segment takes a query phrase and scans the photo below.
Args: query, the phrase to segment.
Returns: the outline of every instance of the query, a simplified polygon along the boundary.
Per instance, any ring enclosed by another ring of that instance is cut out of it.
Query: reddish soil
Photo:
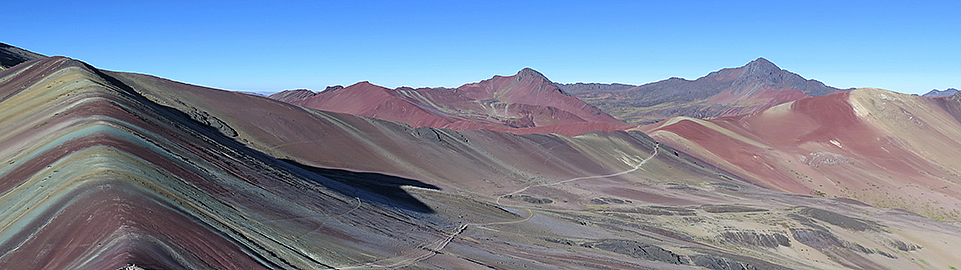
[[[12,237],[26,241],[0,260],[0,265],[12,269],[68,269],[85,268],[112,269],[135,261],[138,267],[159,268],[185,264],[178,260],[186,260],[188,265],[222,269],[265,269],[258,258],[251,258],[244,248],[182,213],[158,198],[122,181],[114,180],[101,182],[76,189],[44,214],[51,217],[38,219],[35,224],[27,225],[35,230],[24,230]],[[0,250],[9,250],[14,247],[0,246]],[[10,241],[6,243],[19,243],[19,241]]]
[[[270,97],[275,99],[320,110],[358,115],[379,119],[406,123],[414,127],[448,128],[457,130],[474,129],[488,129],[523,134],[547,132],[573,136],[596,130],[609,131],[626,129],[627,125],[574,97],[564,94],[551,82],[535,71],[526,69],[513,76],[496,76],[491,79],[462,86],[455,89],[437,88],[406,88],[390,89],[363,82],[352,85],[342,89],[336,88],[317,93],[300,90],[281,92]]]
[[[960,102],[941,99],[928,99],[868,89],[805,99],[750,115],[716,118],[708,121],[721,129],[686,120],[651,129],[649,133],[657,139],[660,132],[670,132],[691,141],[691,146],[670,139],[664,142],[678,149],[692,149],[695,156],[709,160],[723,160],[722,168],[763,185],[794,193],[846,197],[870,204],[908,208],[931,217],[958,219],[957,211],[961,208],[961,196],[949,190],[958,174],[951,169],[960,161],[943,151],[959,144],[949,135],[961,130],[961,124],[956,117]],[[852,103],[856,99],[867,103],[856,109]],[[904,188],[910,188],[911,193],[905,193]],[[940,209],[926,205],[941,205]],[[866,115],[857,115],[858,109]]]

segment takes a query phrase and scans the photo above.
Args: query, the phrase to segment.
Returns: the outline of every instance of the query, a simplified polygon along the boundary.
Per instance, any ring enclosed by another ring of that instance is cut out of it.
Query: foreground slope
[[[795,193],[850,198],[881,207],[903,209],[939,220],[958,222],[961,218],[961,158],[956,153],[961,147],[961,108],[961,97],[926,98],[876,89],[858,89],[851,92],[800,100],[780,105],[756,114],[707,120],[677,118],[652,128],[651,135],[660,141],[710,161],[724,169],[768,187]]]
[[[347,87],[329,87],[325,91],[314,93],[307,90],[291,90],[270,95],[275,99],[320,110],[353,114],[380,119],[407,123],[415,127],[447,128],[460,130],[471,129],[490,129],[523,134],[534,133],[557,133],[572,136],[595,130],[609,131],[627,129],[626,124],[577,99],[562,92],[557,85],[536,71],[527,68],[512,76],[496,76],[491,79],[462,86],[454,89],[440,88],[406,88],[390,89],[365,82],[361,82]]]
[[[565,86],[565,92],[577,97],[623,121],[634,124],[648,124],[658,122],[672,117],[683,116],[698,118],[709,118],[753,113],[782,103],[813,96],[820,96],[841,91],[815,80],[808,80],[794,73],[781,69],[766,59],[759,58],[741,67],[722,69],[692,81],[676,77],[661,81],[634,87],[623,85],[601,85],[591,84],[569,85]]]

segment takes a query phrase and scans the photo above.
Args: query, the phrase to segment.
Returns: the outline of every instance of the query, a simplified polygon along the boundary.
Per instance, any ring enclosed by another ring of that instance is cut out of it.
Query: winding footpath
[[[471,226],[481,226],[498,225],[522,223],[531,219],[534,214],[532,210],[524,208],[528,213],[526,217],[518,220],[497,222],[481,223],[466,223],[461,225],[444,239],[433,244],[419,248],[419,255],[414,256],[412,255],[389,258],[368,264],[360,268],[366,268],[370,267],[377,268],[388,268],[392,269],[401,268],[411,265],[414,263],[427,259],[438,253],[449,244],[461,233]],[[409,257],[400,261],[385,265],[378,263],[379,262],[385,263],[392,260],[400,258],[401,257]],[[354,269],[354,267],[342,268],[340,269]]]
[[[357,201],[357,205],[355,206],[351,209],[343,213],[335,215],[326,216],[326,218],[314,229],[310,231],[306,232],[296,238],[299,240],[305,236],[309,234],[313,233],[322,228],[326,225],[326,223],[332,219],[338,218],[342,216],[346,215],[360,208],[362,204],[362,200],[358,197],[355,197]]]
[[[591,179],[604,178],[613,177],[631,173],[639,169],[647,162],[652,159],[658,154],[659,144],[655,144],[654,151],[651,156],[643,160],[631,169],[615,173],[604,175],[587,176],[574,178],[551,183],[543,184],[530,185],[510,193],[498,197],[495,201],[496,204],[501,205],[500,199],[520,193],[529,189],[529,188],[543,186],[553,186],[575,181]]]
[[[517,220],[485,223],[463,223],[444,239],[432,244],[413,249],[417,253],[387,258],[361,265],[336,268],[337,269],[355,269],[388,268],[393,269],[406,267],[420,261],[425,260],[437,254],[470,226],[481,227],[491,225],[515,224],[529,221],[534,216],[534,212],[529,208],[521,206],[504,204],[500,202],[501,198],[517,194],[525,191],[533,187],[558,185],[575,181],[591,179],[605,178],[618,176],[634,172],[638,170],[649,161],[658,155],[659,144],[655,144],[653,152],[650,156],[640,162],[632,168],[627,170],[615,173],[603,175],[587,176],[573,178],[551,183],[543,184],[530,185],[499,197],[495,200],[495,204],[504,207],[517,207],[522,208],[529,214],[525,217]],[[390,262],[397,259],[403,259],[392,263]]]

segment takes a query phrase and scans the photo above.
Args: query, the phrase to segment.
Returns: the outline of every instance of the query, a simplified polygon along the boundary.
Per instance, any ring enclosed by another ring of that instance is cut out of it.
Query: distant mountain
[[[928,97],[939,97],[952,96],[956,94],[961,93],[961,91],[958,90],[954,88],[949,88],[947,89],[942,91],[937,89],[934,89],[923,95],[921,96]]]
[[[262,96],[266,97],[277,92],[272,91],[234,91],[236,92],[245,94],[258,96]]]
[[[511,76],[496,76],[490,79],[453,88],[414,88],[405,87],[390,89],[366,82],[362,82],[346,87],[330,87],[324,91],[316,93],[308,90],[291,90],[273,94],[270,98],[321,110],[359,115],[380,119],[407,123],[415,127],[429,127],[459,129],[489,129],[525,133],[553,132],[572,136],[595,130],[609,131],[626,129],[628,125],[577,98],[563,93],[560,86],[533,69],[526,68]]]
[[[617,83],[608,84],[600,83],[589,83],[577,82],[579,83],[565,84],[558,84],[559,88],[566,93],[575,93],[597,91],[614,91],[630,89],[630,88],[637,87],[636,85],[623,84]]]
[[[4,70],[11,67],[16,65],[27,61],[41,59],[46,58],[46,56],[29,51],[16,47],[4,43],[0,43],[0,70]]]
[[[565,92],[575,96],[626,122],[636,124],[647,124],[678,116],[705,118],[734,115],[756,112],[784,102],[812,96],[822,96],[843,90],[828,86],[818,81],[806,79],[794,73],[781,69],[766,59],[759,58],[741,67],[722,69],[693,81],[675,77],[665,80],[629,88],[619,85],[588,87],[566,87]]]
[[[267,95],[269,98],[285,102],[294,102],[306,99],[314,96],[318,94],[318,92],[315,92],[308,89],[296,89],[294,90],[286,90],[269,95]],[[335,86],[328,86],[324,91],[329,92],[345,88],[339,84]]]

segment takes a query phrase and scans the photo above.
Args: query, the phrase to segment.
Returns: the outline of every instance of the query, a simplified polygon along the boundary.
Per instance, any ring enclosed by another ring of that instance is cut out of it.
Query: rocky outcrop
[[[553,200],[546,198],[541,198],[535,197],[528,195],[507,195],[502,197],[505,198],[512,200],[525,202],[533,204],[548,204],[553,203]]]
[[[703,211],[710,213],[732,213],[755,212],[765,212],[769,210],[747,206],[737,205],[703,205],[699,207]]]
[[[605,239],[600,241],[581,244],[584,247],[595,248],[646,260],[656,261],[674,264],[686,264],[690,261],[685,257],[660,247],[653,245],[630,240],[616,239]]]
[[[694,265],[716,270],[751,270],[770,269],[774,270],[781,269],[790,269],[785,267],[770,263],[758,260],[749,260],[749,262],[703,254],[690,255],[690,257]]]
[[[679,265],[694,265],[710,269],[721,270],[773,269],[787,269],[789,268],[772,263],[747,257],[725,254],[715,254],[699,253],[688,255],[681,255],[656,245],[631,240],[615,239],[602,239],[604,240],[593,242],[587,242],[579,245],[583,247],[599,249],[629,256],[641,259]],[[572,244],[573,241],[558,239],[549,239],[550,242],[566,244]]]
[[[781,233],[760,233],[749,230],[741,230],[737,231],[731,231],[723,232],[718,236],[726,242],[744,245],[774,248],[780,246],[791,247],[790,239],[785,235]]]
[[[836,226],[855,231],[865,231],[869,230],[874,231],[878,231],[882,229],[881,225],[875,222],[850,217],[830,211],[816,208],[806,207],[800,207],[798,212],[802,215],[816,219]]]
[[[616,198],[606,197],[602,197],[598,198],[591,198],[590,203],[599,205],[614,204],[622,204],[633,203],[629,200],[624,200]]]
[[[198,110],[195,108],[191,108],[193,109],[186,112],[193,120],[205,125],[209,126],[218,131],[224,135],[232,138],[238,135],[236,131],[221,120],[215,117],[209,115],[207,112]]]

